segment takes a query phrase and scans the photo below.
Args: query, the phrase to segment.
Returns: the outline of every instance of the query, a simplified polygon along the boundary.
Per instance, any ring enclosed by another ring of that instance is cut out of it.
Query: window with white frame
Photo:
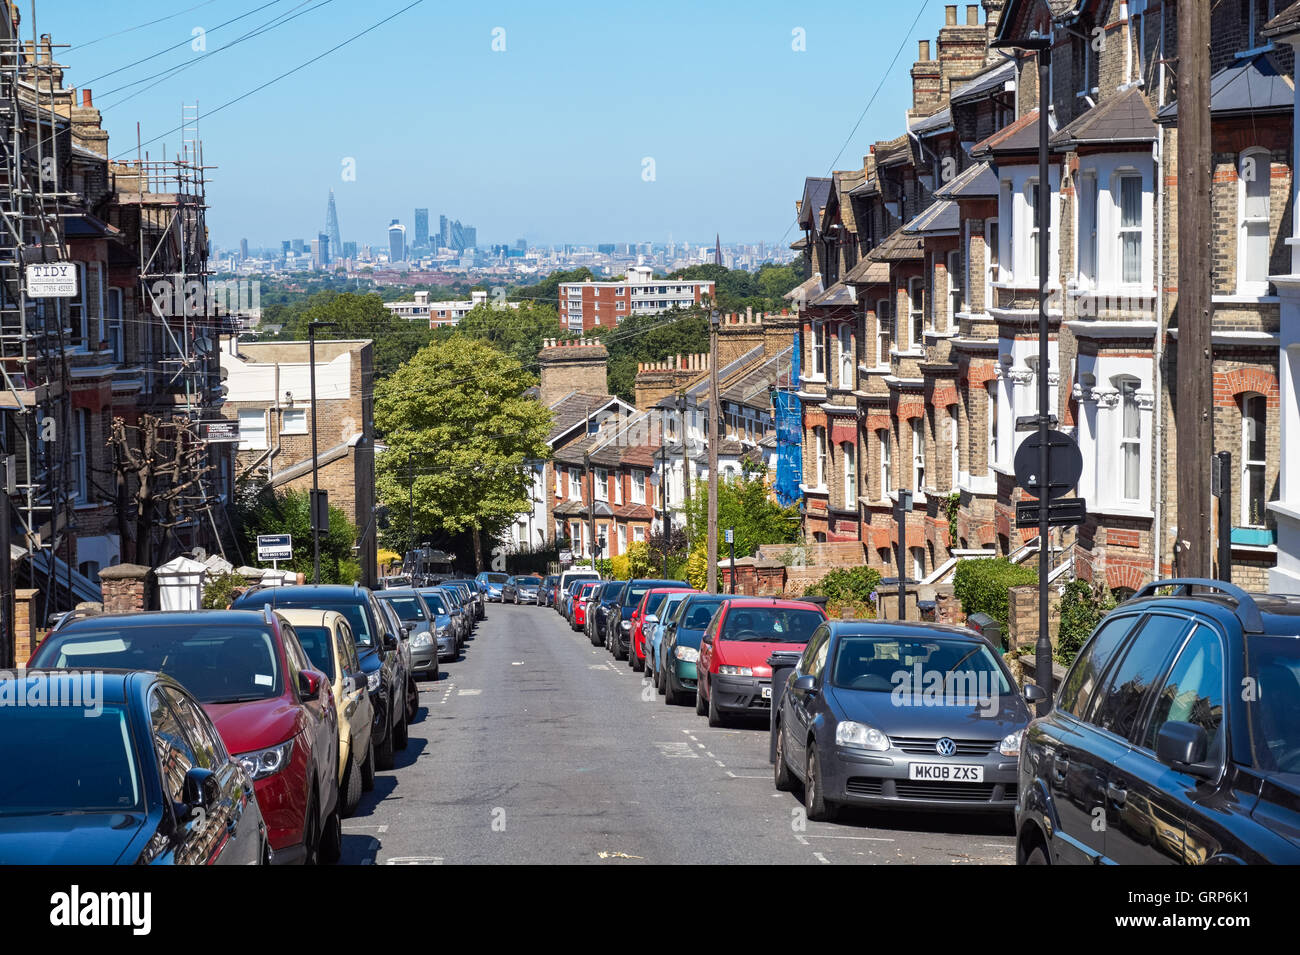
[[[880,429],[876,432],[880,448],[881,480],[881,498],[884,498],[893,492],[890,438],[889,431],[885,429]]]
[[[855,510],[857,502],[857,476],[855,446],[850,442],[845,442],[841,444],[844,473],[844,503],[846,508]]]
[[[72,442],[71,453],[74,485],[73,496],[76,503],[83,504],[89,502],[89,481],[88,448],[91,442],[89,432],[89,412],[85,409],[76,409],[73,414]]]
[[[1255,393],[1247,393],[1242,396],[1242,500],[1241,521],[1244,526],[1264,526],[1267,500],[1265,476],[1266,472],[1267,421],[1266,401],[1263,395]]]
[[[1238,254],[1238,291],[1242,294],[1262,295],[1267,293],[1270,255],[1270,209],[1271,155],[1265,149],[1250,149],[1241,155],[1239,166],[1239,231]]]
[[[1136,378],[1124,377],[1115,382],[1119,392],[1121,409],[1120,453],[1121,465],[1121,498],[1127,502],[1138,502],[1141,498],[1142,473],[1141,434],[1141,417],[1137,394],[1139,383]]]
[[[984,309],[986,314],[993,305],[993,283],[999,281],[1000,248],[999,223],[997,219],[985,222],[985,245],[987,265],[985,277],[985,302]]]
[[[909,348],[913,350],[920,348],[924,342],[925,284],[924,278],[920,277],[909,278],[907,289],[908,293],[909,327],[911,338]]]
[[[619,505],[623,505],[623,473],[615,472],[613,476],[613,503]]]
[[[949,251],[947,256],[948,308],[948,331],[955,331],[957,326],[957,314],[963,310],[962,255],[959,250]]]
[[[823,376],[825,372],[823,361],[824,355],[821,346],[822,322],[813,322],[810,326],[811,347],[810,351],[811,377],[818,378]]]
[[[1071,35],[1071,56],[1074,66],[1076,81],[1076,95],[1081,96],[1087,95],[1092,89],[1089,77],[1089,68],[1090,38],[1080,35]]]
[[[308,435],[308,409],[293,408],[284,410],[280,433],[290,435]]]
[[[959,426],[959,416],[958,407],[954,405],[949,407],[948,418],[949,444],[950,454],[950,486],[953,490],[957,488],[960,469]]]
[[[1118,235],[1120,250],[1120,281],[1127,285],[1141,284],[1143,278],[1143,199],[1142,176],[1134,174],[1123,174],[1118,177],[1117,192],[1119,215]]]
[[[997,445],[999,408],[998,397],[998,383],[995,378],[986,383],[987,397],[987,448],[986,452],[987,458],[988,473],[992,474],[994,466],[997,462]]]
[[[596,500],[607,501],[608,497],[609,473],[607,469],[603,468],[598,468],[595,472],[595,486],[594,491]]]
[[[818,335],[818,339],[820,374],[824,376],[829,376],[830,360],[830,346],[829,329],[826,322],[819,323]]]
[[[76,296],[67,299],[68,302],[72,344],[85,348],[89,342],[89,333],[87,315],[87,267],[85,262],[77,262],[75,265],[77,272],[78,287]]]
[[[924,575],[923,571],[924,563],[924,549],[921,547],[914,547],[909,549],[911,557],[911,579],[918,582],[923,579]]]
[[[1039,279],[1040,232],[1038,218],[1040,195],[1038,180],[1030,180],[1025,187],[1025,229],[1026,243],[1024,247],[1025,266],[1022,270],[1017,263],[1016,271],[1035,281]]]
[[[1076,235],[1076,259],[1079,284],[1090,289],[1097,285],[1098,181],[1095,171],[1081,174],[1078,178],[1076,189],[1078,200],[1078,219]]]
[[[890,364],[890,354],[891,338],[890,301],[887,297],[877,300],[876,314],[877,322],[877,368],[888,368]]]
[[[107,304],[107,338],[109,345],[109,349],[114,361],[122,363],[125,359],[124,293],[121,288],[113,288],[108,290]]]
[[[618,553],[623,554],[627,552],[627,526],[624,524],[618,524],[617,529]]]
[[[631,498],[633,504],[646,504],[646,476],[644,472],[638,471],[632,471],[632,477]]]
[[[815,487],[819,488],[825,486],[826,470],[826,442],[825,429],[821,427],[813,427],[815,446]]]
[[[638,525],[633,528],[633,542],[646,542],[646,527]]]
[[[257,408],[239,409],[238,414],[240,441],[239,450],[264,450],[268,448],[266,414],[264,409]]]
[[[575,501],[581,501],[583,497],[582,488],[581,475],[579,470],[575,468],[569,469],[569,499]]]
[[[854,371],[852,333],[852,328],[847,324],[843,324],[839,327],[838,334],[839,364],[839,386],[848,390],[854,387]]]
[[[924,421],[922,417],[911,419],[912,443],[912,488],[915,495],[920,495],[925,485],[925,456]]]

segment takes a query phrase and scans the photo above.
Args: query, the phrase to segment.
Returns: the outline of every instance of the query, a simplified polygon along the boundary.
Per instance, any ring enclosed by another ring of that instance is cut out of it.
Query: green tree
[[[393,526],[406,532],[413,502],[417,534],[434,531],[450,534],[472,533],[476,569],[482,571],[481,534],[497,535],[516,515],[531,508],[531,473],[526,462],[548,456],[547,438],[552,414],[524,392],[537,382],[515,359],[472,337],[457,335],[425,347],[376,387],[376,423],[388,447],[376,463],[379,498],[389,506]]]
[[[545,278],[533,284],[509,286],[506,297],[511,300],[526,299],[554,305],[558,304],[558,288],[561,283],[576,282],[600,279],[588,267],[581,267],[571,270],[558,270],[551,273]]]
[[[726,528],[733,528],[736,557],[753,556],[760,545],[797,542],[800,531],[800,517],[798,505],[782,508],[770,494],[767,482],[760,476],[755,475],[720,482],[718,494],[718,553],[720,561],[727,556],[730,548],[723,542]],[[708,524],[707,520],[709,491],[707,482],[696,482],[687,514],[691,541],[707,541]]]
[[[414,322],[394,315],[384,306],[382,297],[377,293],[360,294],[349,292],[322,291],[306,300],[298,307],[290,306],[283,316],[284,324],[276,339],[300,341],[308,339],[308,324],[314,321],[337,323],[337,327],[318,329],[316,340],[344,340],[373,339],[375,373],[378,379],[386,378],[420,349],[433,340],[433,330],[421,322]]]
[[[567,337],[567,332],[562,332],[554,304],[525,301],[517,309],[488,306],[478,306],[467,313],[455,328],[455,333],[484,341],[513,358],[526,368],[533,366],[545,338]]]
[[[280,562],[280,568],[302,573],[311,581],[314,562],[308,491],[289,489],[277,494],[268,484],[243,487],[233,513],[233,523],[243,538],[245,553],[256,554],[256,536],[270,534],[290,534],[293,540],[292,560]],[[350,584],[360,580],[360,566],[353,555],[353,547],[358,538],[357,530],[342,509],[331,505],[329,509],[329,529],[321,538],[321,582]]]

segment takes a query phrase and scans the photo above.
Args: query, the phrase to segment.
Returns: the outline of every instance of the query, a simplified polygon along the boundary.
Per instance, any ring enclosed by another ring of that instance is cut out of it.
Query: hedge
[[[964,614],[968,617],[976,613],[986,613],[1001,624],[1003,634],[1007,633],[1009,614],[1009,589],[1013,586],[1038,583],[1038,576],[1035,568],[1010,562],[1006,557],[959,560],[956,565],[954,579],[954,594],[960,600]]]

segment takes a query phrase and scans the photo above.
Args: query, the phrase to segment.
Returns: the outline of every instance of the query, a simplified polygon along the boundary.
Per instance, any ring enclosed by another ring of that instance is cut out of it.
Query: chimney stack
[[[968,4],[966,8],[967,12],[967,26],[979,26],[979,4]]]
[[[918,46],[919,50],[918,55],[918,61],[923,62],[928,62],[930,59],[930,40],[920,40]]]
[[[949,26],[953,26],[957,25],[957,5],[954,4],[945,6],[945,24]]]

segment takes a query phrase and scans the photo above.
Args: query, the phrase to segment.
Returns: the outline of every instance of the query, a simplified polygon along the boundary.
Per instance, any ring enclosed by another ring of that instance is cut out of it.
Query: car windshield
[[[160,671],[172,676],[204,704],[232,703],[274,698],[283,693],[279,653],[273,635],[261,626],[201,625],[190,623],[184,625],[106,626],[51,635],[37,652],[33,666],[83,669],[104,668]]]
[[[329,630],[323,626],[295,626],[295,633],[312,666],[323,673],[332,681],[336,673],[334,656],[331,644]]]
[[[501,584],[507,582],[510,576],[502,573],[488,573],[485,578],[489,582],[495,584]]]
[[[660,620],[666,622],[671,620],[678,607],[688,594],[667,594],[659,610],[658,616]]]
[[[81,812],[121,812],[144,809],[139,765],[124,706],[103,704],[97,716],[84,706],[0,707],[0,759],[6,767],[24,767],[25,771],[7,772],[0,779],[0,817]]]
[[[424,600],[431,613],[438,615],[446,615],[449,611],[444,603],[441,595],[437,594],[423,594]]]
[[[718,600],[707,600],[705,601],[694,601],[680,611],[679,629],[698,631],[702,631],[707,628],[722,601]]]
[[[516,579],[516,586],[524,586],[531,587],[538,586],[541,582],[540,578],[534,577],[520,577]]]
[[[1256,692],[1246,696],[1252,747],[1252,764],[1260,770],[1300,774],[1300,696],[1300,639],[1294,636],[1252,635],[1247,640],[1247,673]]]
[[[667,594],[663,593],[651,593],[646,597],[645,614],[648,615],[656,614],[663,603]]]
[[[338,612],[347,620],[353,632],[356,646],[369,647],[374,643],[369,624],[369,616],[363,603],[359,602],[331,602],[305,597],[284,599],[277,596],[274,603],[274,607],[290,609],[303,608]]]
[[[1008,695],[1011,691],[1003,672],[989,648],[985,644],[959,639],[928,636],[911,638],[888,636],[845,636],[840,639],[832,664],[831,681],[834,686],[854,690],[889,693],[900,687],[920,695],[933,693],[936,703],[941,700],[956,704]]]
[[[648,581],[643,583],[628,586],[622,600],[622,605],[634,607],[640,604],[641,600],[648,591],[657,587],[675,586],[673,581]]]
[[[805,644],[812,633],[826,618],[815,610],[798,610],[776,607],[740,607],[730,610],[723,621],[719,639],[742,642],[767,642]]]
[[[400,620],[404,622],[411,621],[426,621],[426,615],[420,599],[415,596],[395,596],[393,597],[382,597],[397,614]]]
[[[611,601],[617,599],[622,589],[625,585],[621,583],[606,584],[602,591],[601,596],[602,601]]]

